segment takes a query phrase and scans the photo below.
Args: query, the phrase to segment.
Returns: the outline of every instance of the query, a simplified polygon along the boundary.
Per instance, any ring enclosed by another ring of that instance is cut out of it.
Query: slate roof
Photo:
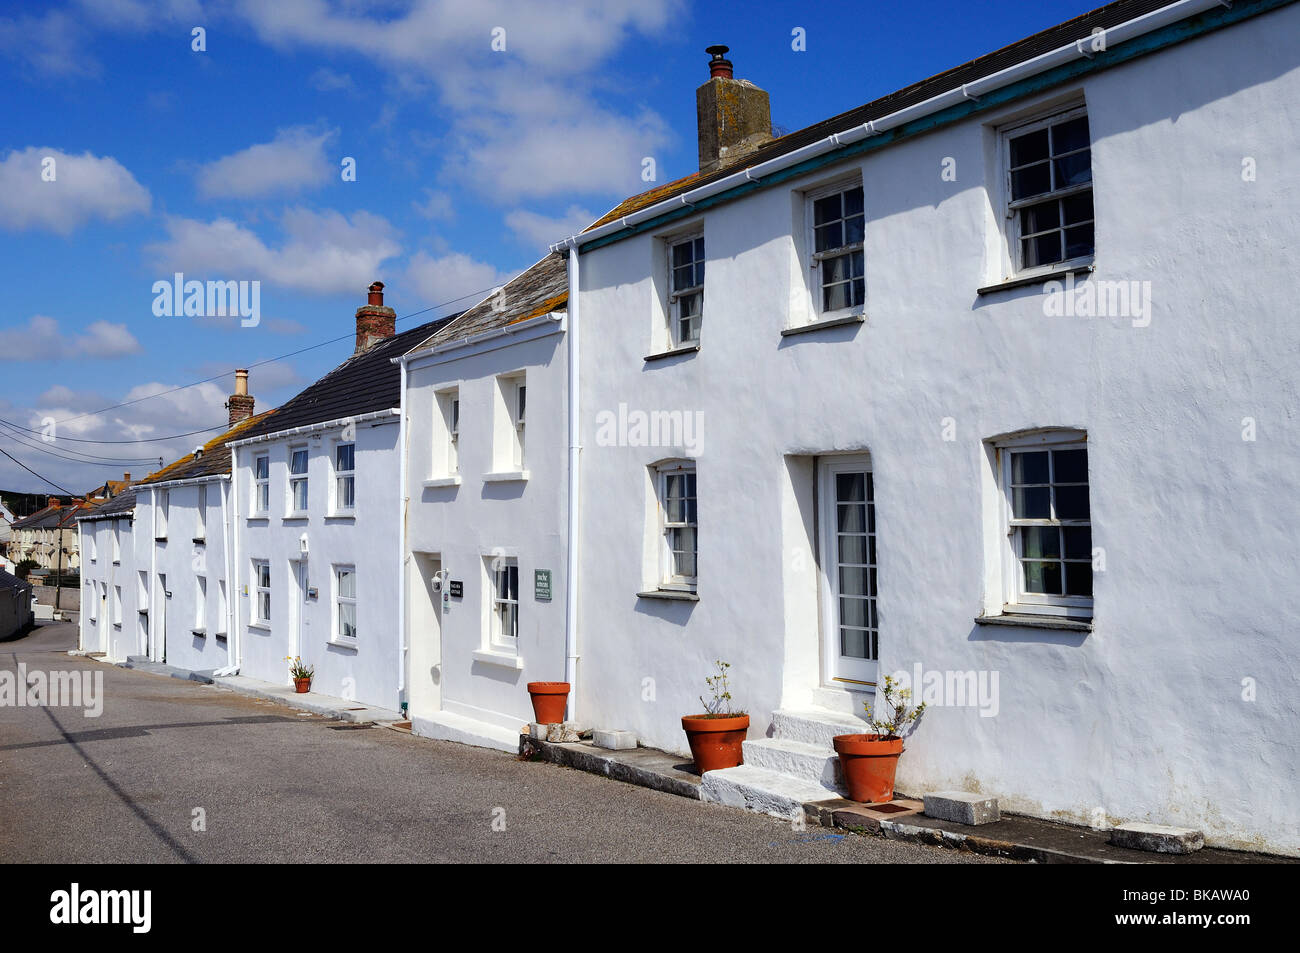
[[[19,578],[1,569],[0,570],[0,589],[21,589],[30,588],[30,584]]]
[[[880,118],[1078,40],[1091,37],[1094,28],[1106,29],[1169,5],[1173,0],[1118,0],[990,53],[925,79],[836,116],[775,139],[736,163],[705,174],[696,173],[628,198],[587,229],[592,229],[669,198],[802,148],[832,135]]]
[[[90,507],[84,506],[45,507],[29,516],[14,522],[11,527],[14,530],[32,530],[65,528],[76,519],[79,513]]]
[[[418,350],[469,337],[546,314],[567,309],[568,291],[567,257],[560,253],[552,253],[514,277],[503,286],[408,350]]]
[[[135,486],[131,486],[111,499],[77,516],[78,521],[114,518],[121,518],[132,514],[136,503],[137,491]]]
[[[233,440],[239,439],[277,412],[272,409],[245,419],[203,445],[203,452],[197,459],[192,452],[147,476],[136,485],[141,485],[229,474],[231,467],[231,457],[226,445]]]
[[[241,440],[332,420],[400,407],[401,377],[400,367],[392,363],[392,359],[399,356],[458,316],[452,316],[427,323],[396,334],[359,355],[353,356],[278,408],[273,417],[238,435]]]

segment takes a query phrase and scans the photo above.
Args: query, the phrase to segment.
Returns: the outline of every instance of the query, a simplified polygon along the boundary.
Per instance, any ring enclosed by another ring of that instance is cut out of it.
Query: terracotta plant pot
[[[748,714],[716,716],[701,714],[682,717],[682,726],[686,734],[697,771],[701,774],[707,771],[738,766],[744,762],[742,744],[746,736],[750,720]]]
[[[565,682],[529,682],[526,686],[530,694],[536,722],[540,724],[557,724],[563,722],[571,683]]]
[[[833,737],[833,746],[839,757],[851,800],[867,803],[881,803],[893,800],[895,775],[898,759],[903,750],[903,739],[884,740],[878,734],[847,734]]]
[[[296,693],[306,693],[310,691],[311,679],[309,678],[295,678],[294,681]]]

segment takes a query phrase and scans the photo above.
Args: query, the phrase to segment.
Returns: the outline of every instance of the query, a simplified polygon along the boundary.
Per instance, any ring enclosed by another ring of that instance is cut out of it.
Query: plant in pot
[[[527,685],[537,723],[545,725],[563,723],[567,704],[567,697],[570,691],[570,682],[529,682]]]
[[[847,734],[833,737],[833,746],[839,757],[851,800],[868,803],[884,803],[893,799],[897,762],[904,749],[903,738],[926,708],[926,702],[914,707],[910,705],[911,689],[900,688],[893,676],[886,676],[877,690],[877,706],[865,704],[869,724],[875,733]]]
[[[743,763],[743,744],[749,725],[749,715],[732,709],[728,678],[729,662],[716,660],[716,674],[705,678],[712,696],[710,700],[700,699],[706,708],[704,713],[682,717],[682,726],[686,734],[697,771],[701,774],[707,771],[738,766]]]
[[[300,657],[286,657],[286,661],[290,661],[290,674],[295,686],[295,693],[306,693],[310,691],[311,682],[314,675],[314,668],[306,667]]]

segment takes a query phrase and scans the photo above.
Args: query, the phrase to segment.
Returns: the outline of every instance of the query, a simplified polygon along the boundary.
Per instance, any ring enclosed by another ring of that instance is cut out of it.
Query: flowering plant
[[[735,710],[731,707],[732,696],[729,690],[728,677],[728,671],[730,663],[720,660],[715,660],[717,672],[714,676],[707,676],[705,680],[712,694],[711,700],[707,700],[701,695],[700,699],[705,708],[708,717],[728,717],[745,714]]]
[[[881,736],[880,740],[900,740],[907,726],[914,724],[927,707],[927,703],[923,702],[918,706],[910,706],[912,693],[910,688],[898,688],[898,682],[891,676],[887,675],[878,689],[876,698],[890,711],[888,717],[877,718],[872,703],[864,703],[869,724]]]
[[[300,657],[292,657],[286,656],[285,660],[290,662],[290,673],[292,678],[296,680],[301,679],[311,679],[314,675],[314,668],[307,667],[302,661]]]

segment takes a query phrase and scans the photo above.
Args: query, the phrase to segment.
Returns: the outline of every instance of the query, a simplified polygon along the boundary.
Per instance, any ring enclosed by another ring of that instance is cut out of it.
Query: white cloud
[[[0,328],[0,361],[22,362],[88,358],[114,359],[139,353],[142,349],[139,342],[124,324],[116,324],[101,320],[94,321],[78,334],[61,332],[57,319],[42,315],[34,315],[25,326],[17,328]]]
[[[422,251],[412,256],[407,271],[407,279],[422,303],[426,305],[449,303],[446,309],[449,313],[467,308],[483,298],[487,291],[504,284],[513,274],[498,269],[494,266],[461,253],[434,256]]]
[[[280,224],[285,240],[277,247],[268,246],[254,231],[225,217],[208,222],[185,218],[170,218],[167,222],[168,240],[146,246],[146,252],[165,279],[170,280],[171,272],[180,271],[195,279],[260,280],[286,288],[315,294],[360,293],[383,272],[383,263],[399,253],[396,231],[385,218],[363,211],[355,212],[350,218],[336,211],[318,212],[302,208],[290,208],[281,215]]]
[[[55,149],[32,146],[20,151],[12,151],[0,161],[0,224],[14,230],[43,229],[66,235],[93,218],[113,220],[148,211],[151,205],[151,195],[115,158],[94,156],[90,151],[78,156]],[[54,181],[44,181],[42,173],[46,167],[53,169]],[[52,166],[45,162],[46,158],[54,160]]]
[[[532,211],[520,209],[509,213],[504,221],[522,242],[543,252],[553,243],[580,232],[599,217],[576,205],[570,205],[562,216],[548,217]]]
[[[273,195],[293,194],[306,188],[322,186],[332,178],[336,167],[325,152],[325,146],[337,137],[337,130],[314,131],[304,127],[280,129],[272,142],[254,145],[200,167],[197,174],[199,193],[206,198],[252,198]]]
[[[309,78],[309,82],[317,91],[328,92],[343,90],[352,90],[356,86],[350,74],[337,72],[325,67],[320,67]]]
[[[244,0],[237,7],[263,41],[281,48],[305,47],[340,54],[357,54],[388,69],[399,90],[419,84],[408,77],[428,77],[440,94],[441,105],[452,113],[446,168],[450,178],[504,203],[523,197],[640,191],[641,159],[661,152],[671,139],[665,122],[649,110],[629,118],[601,106],[593,90],[595,67],[614,56],[633,35],[654,33],[680,20],[681,0],[643,0],[637,3],[609,3],[604,0],[572,0],[521,4],[498,0],[431,0],[394,15],[389,9],[366,17],[363,4],[332,4],[319,0],[286,0],[273,4]],[[506,51],[492,50],[493,30],[505,29]]]
[[[79,19],[63,11],[51,10],[40,16],[24,16],[13,18],[0,18],[0,52],[13,59],[24,62],[34,73],[55,77],[97,76],[101,69],[100,63],[82,49],[87,32]]]
[[[417,212],[425,218],[436,220],[451,220],[455,218],[455,211],[451,196],[448,192],[427,188],[423,188],[424,200],[411,203]]]

